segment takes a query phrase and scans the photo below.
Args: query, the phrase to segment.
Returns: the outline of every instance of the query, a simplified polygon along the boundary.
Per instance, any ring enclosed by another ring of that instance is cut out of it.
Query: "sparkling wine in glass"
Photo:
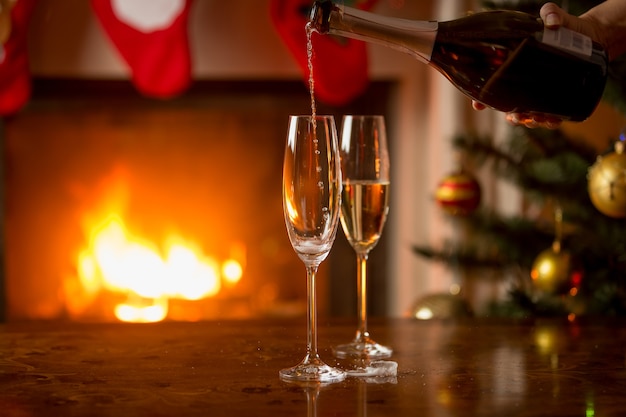
[[[350,244],[356,253],[357,264],[358,327],[354,341],[334,347],[334,353],[337,358],[371,359],[388,358],[392,353],[392,349],[377,343],[370,336],[367,326],[367,266],[368,254],[377,245],[387,217],[390,179],[390,166],[387,145],[385,121],[382,115],[346,115],[343,119],[340,144],[340,154],[343,183],[340,218],[343,230]]]
[[[341,173],[336,126],[333,116],[290,116],[283,168],[283,203],[284,215],[289,238],[293,248],[306,267],[307,283],[307,337],[306,354],[303,360],[296,366],[280,370],[279,374],[281,379],[289,381],[306,381],[333,382],[343,380],[346,376],[345,372],[325,364],[318,354],[317,331],[316,274],[319,266],[329,253],[334,242],[339,222],[341,191]]]

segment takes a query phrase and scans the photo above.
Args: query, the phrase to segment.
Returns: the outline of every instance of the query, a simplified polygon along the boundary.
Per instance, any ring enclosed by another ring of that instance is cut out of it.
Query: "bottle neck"
[[[341,5],[337,5],[330,1],[316,1],[311,11],[310,22],[312,29],[322,34],[330,34],[364,41],[370,43],[382,45],[411,55],[427,63],[430,61],[438,29],[438,21],[418,21],[384,16]]]

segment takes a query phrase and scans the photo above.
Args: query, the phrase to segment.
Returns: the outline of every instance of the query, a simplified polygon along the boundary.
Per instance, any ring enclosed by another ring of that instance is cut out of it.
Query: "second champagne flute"
[[[343,181],[341,211],[341,224],[348,241],[355,251],[357,256],[358,327],[355,338],[351,343],[339,345],[334,348],[335,357],[342,358],[379,359],[391,356],[392,349],[377,343],[370,337],[367,326],[367,264],[368,254],[377,244],[383,229],[388,211],[388,193],[390,181],[390,172],[384,116],[379,115],[346,115],[343,119],[340,143],[340,155]]]

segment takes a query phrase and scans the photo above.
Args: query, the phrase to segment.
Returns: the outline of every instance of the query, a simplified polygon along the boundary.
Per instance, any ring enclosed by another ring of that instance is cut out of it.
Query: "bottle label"
[[[542,41],[544,43],[570,52],[583,55],[587,57],[591,56],[592,54],[593,47],[591,38],[587,36],[569,29],[562,27],[558,29],[544,29]]]

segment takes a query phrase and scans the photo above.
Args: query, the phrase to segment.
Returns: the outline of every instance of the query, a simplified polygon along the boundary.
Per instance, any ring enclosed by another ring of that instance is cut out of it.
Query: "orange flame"
[[[88,293],[93,294],[103,289],[128,295],[128,302],[115,306],[115,315],[119,320],[135,322],[156,322],[166,318],[168,311],[168,300],[172,298],[191,300],[197,300],[217,295],[222,286],[222,280],[229,285],[236,284],[243,276],[243,266],[237,259],[228,259],[221,264],[217,260],[205,255],[193,244],[175,236],[170,237],[166,243],[165,255],[161,256],[158,248],[153,243],[130,234],[120,217],[112,214],[102,224],[94,230],[89,247],[82,251],[78,258],[78,268],[79,278],[83,288]]]

